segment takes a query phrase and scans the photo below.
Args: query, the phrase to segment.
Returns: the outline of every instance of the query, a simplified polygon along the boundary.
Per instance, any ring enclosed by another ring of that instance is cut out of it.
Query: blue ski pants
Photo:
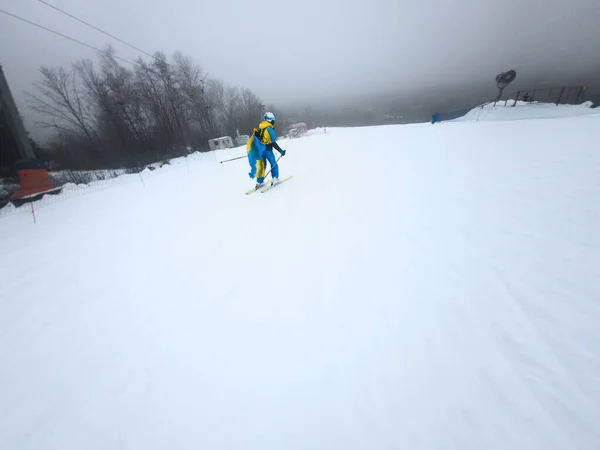
[[[273,151],[268,149],[263,152],[263,163],[266,170],[266,164],[265,160],[268,161],[271,167],[271,172],[272,178],[279,178],[279,174],[278,165],[276,161],[276,158]],[[262,177],[258,177],[257,180],[258,183],[262,183],[264,180],[264,176]]]

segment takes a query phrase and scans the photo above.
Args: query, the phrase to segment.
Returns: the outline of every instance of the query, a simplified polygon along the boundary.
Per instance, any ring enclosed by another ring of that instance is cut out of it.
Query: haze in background
[[[510,68],[518,71],[514,88],[537,85],[588,84],[595,90],[600,69],[600,26],[600,2],[596,0],[528,0],[486,1],[466,0],[401,1],[395,0],[350,1],[316,0],[260,3],[235,0],[204,2],[180,0],[152,4],[144,0],[90,0],[48,0],[53,4],[150,53],[162,49],[168,56],[178,49],[199,61],[211,77],[223,79],[228,84],[249,87],[265,102],[293,106],[329,104],[393,97],[401,101],[413,101],[423,94],[488,96],[495,93],[494,76]],[[33,113],[26,107],[24,91],[33,89],[40,65],[56,66],[69,64],[78,57],[95,57],[94,51],[4,15],[0,13],[0,60],[27,126],[35,136]],[[35,0],[0,0],[0,8],[41,24],[100,48],[112,43],[120,57],[134,60],[139,53]]]

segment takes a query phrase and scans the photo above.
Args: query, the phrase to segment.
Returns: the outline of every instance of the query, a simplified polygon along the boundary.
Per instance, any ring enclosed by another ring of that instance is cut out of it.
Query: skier
[[[283,157],[287,151],[280,148],[276,141],[276,137],[274,126],[276,118],[272,112],[266,112],[262,122],[254,130],[247,143],[247,154],[251,170],[249,173],[250,178],[257,178],[257,183],[254,189],[258,189],[263,185],[265,174],[266,161],[268,161],[271,167],[272,179],[272,185],[280,183],[279,176],[279,169],[273,151],[274,147]]]

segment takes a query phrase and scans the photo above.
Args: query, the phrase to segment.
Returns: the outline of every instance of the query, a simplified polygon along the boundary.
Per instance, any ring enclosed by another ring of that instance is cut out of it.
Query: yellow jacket
[[[258,126],[258,128],[254,128],[253,133],[247,142],[247,153],[248,155],[254,146],[259,156],[263,154],[262,153],[268,144],[270,144],[275,141],[275,135],[273,125],[269,122],[265,120],[261,122]]]

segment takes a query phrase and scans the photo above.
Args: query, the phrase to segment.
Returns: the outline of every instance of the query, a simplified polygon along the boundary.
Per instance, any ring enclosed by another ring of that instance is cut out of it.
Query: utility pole
[[[0,112],[4,112],[9,127],[14,137],[16,143],[19,156],[22,159],[35,159],[35,155],[19,114],[2,69],[0,64]]]

